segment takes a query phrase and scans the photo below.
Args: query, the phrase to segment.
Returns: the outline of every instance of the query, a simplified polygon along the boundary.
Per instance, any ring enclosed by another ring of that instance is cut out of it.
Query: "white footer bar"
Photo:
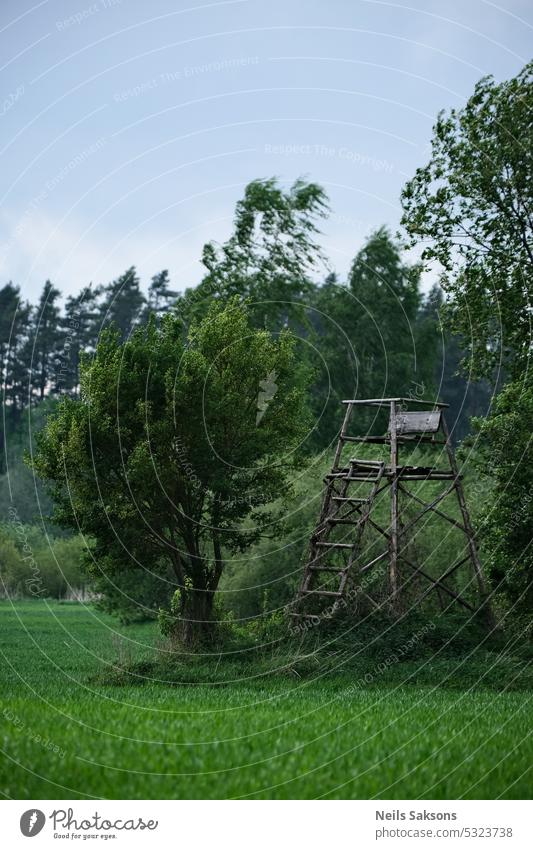
[[[314,849],[385,847],[433,848],[490,846],[499,849],[528,849],[533,845],[531,827],[531,803],[524,801],[254,801],[156,801],[146,800],[60,801],[36,800],[30,801],[9,801],[0,802],[1,842],[4,847],[31,846],[35,848],[66,845],[133,847],[139,846],[180,849],[289,849],[295,847]]]

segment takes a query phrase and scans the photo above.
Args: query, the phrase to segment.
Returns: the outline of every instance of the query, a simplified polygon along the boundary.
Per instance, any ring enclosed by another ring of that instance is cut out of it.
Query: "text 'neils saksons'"
[[[390,811],[376,810],[376,820],[398,821],[413,820],[423,820],[427,821],[442,820],[455,821],[458,815],[454,812],[426,811],[428,810],[418,811],[412,810],[408,812],[397,810]]]

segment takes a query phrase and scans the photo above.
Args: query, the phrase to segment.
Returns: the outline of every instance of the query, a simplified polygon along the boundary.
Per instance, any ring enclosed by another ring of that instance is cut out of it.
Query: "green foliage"
[[[64,537],[45,536],[41,528],[35,526],[22,524],[17,518],[16,513],[12,511],[13,520],[0,526],[0,576],[2,592],[12,598],[17,598],[22,596],[60,599],[83,594],[87,583],[87,577],[80,566],[84,546],[82,538],[78,536]]]
[[[34,406],[28,406],[22,410],[6,409],[3,423],[5,427],[2,451],[6,472],[0,476],[0,516],[7,517],[9,509],[14,505],[19,519],[25,524],[40,522],[42,516],[48,514],[52,508],[52,503],[41,482],[24,462],[24,454],[32,452],[34,441],[34,435],[44,427],[48,414],[56,409],[57,403],[55,399],[47,397],[44,401]]]
[[[309,275],[323,264],[323,257],[316,241],[318,231],[315,221],[327,214],[328,202],[324,190],[316,184],[298,180],[285,192],[273,178],[253,181],[246,186],[244,197],[237,203],[233,234],[224,245],[218,246],[212,242],[205,244],[202,261],[208,272],[194,293],[188,292],[177,303],[177,309],[188,323],[193,317],[205,314],[206,306],[213,297],[225,300],[235,295],[249,299],[251,316],[255,326],[280,328],[288,317],[303,319],[302,299],[314,288]]]
[[[530,612],[533,599],[530,544],[533,521],[530,490],[531,472],[531,422],[533,418],[533,394],[528,369],[531,350],[531,309],[533,270],[533,200],[531,110],[533,95],[533,63],[528,63],[516,77],[497,85],[491,77],[480,80],[463,110],[440,115],[434,129],[431,160],[419,170],[403,191],[404,223],[414,243],[424,241],[424,259],[438,261],[443,269],[442,283],[450,298],[446,306],[450,326],[461,335],[471,373],[493,379],[503,372],[513,380],[497,397],[492,415],[476,421],[475,461],[479,472],[489,482],[490,492],[484,491],[485,501],[481,523],[483,550],[492,585],[506,600],[506,613]]]
[[[135,267],[131,266],[119,278],[108,285],[105,290],[105,297],[103,302],[100,306],[100,314],[101,328],[111,326],[118,331],[122,341],[126,339],[141,320],[145,299],[140,289],[140,281],[137,275]]]
[[[85,553],[83,559],[84,571],[90,578],[91,590],[98,596],[95,605],[99,610],[116,615],[122,624],[130,624],[156,618],[161,607],[167,607],[175,589],[176,579],[171,567],[165,559],[161,558],[147,568],[143,563],[138,563],[132,560],[126,565],[125,561],[117,561],[114,556],[108,557],[104,551],[96,561],[91,546]]]
[[[531,111],[533,99],[533,63],[528,63],[516,77],[498,84],[490,77],[481,78],[464,109],[440,114],[434,128],[431,159],[404,188],[402,198],[404,213],[402,221],[414,243],[423,242],[423,259],[437,261],[443,268],[442,285],[451,297],[448,312],[452,328],[463,336],[473,373],[490,377],[501,364],[514,376],[519,376],[529,361],[531,337],[530,323],[533,273],[533,235],[532,220],[533,198]]]
[[[314,320],[316,335],[312,340],[319,354],[317,365],[319,376],[314,394],[314,405],[317,418],[316,445],[322,447],[333,439],[340,426],[340,402],[345,398],[408,395],[419,393],[421,397],[431,397],[433,389],[434,344],[428,349],[425,336],[418,333],[417,317],[421,304],[420,267],[406,265],[402,259],[401,246],[393,240],[385,228],[381,228],[371,236],[355,257],[346,285],[337,283],[336,278],[330,278],[316,291]]]
[[[284,514],[283,534],[274,539],[261,539],[243,556],[237,555],[229,561],[221,585],[225,606],[233,612],[236,622],[246,624],[255,617],[262,620],[272,614],[287,613],[286,606],[293,601],[308,553],[309,539],[319,516],[325,475],[331,468],[334,452],[324,452],[308,460],[297,477],[292,495],[279,502],[279,508]],[[404,538],[406,556],[431,576],[439,577],[455,562],[464,557],[465,535],[440,516],[429,513]],[[400,562],[400,583],[404,611],[418,609],[426,616],[435,616],[442,611],[438,596],[432,593],[420,600],[428,585],[427,579],[413,575],[412,569]],[[481,530],[483,504],[490,495],[491,483],[487,479],[481,483],[470,459],[462,465],[463,484],[473,523]],[[473,604],[477,603],[476,586],[468,563],[445,581],[449,589],[459,593]],[[387,590],[387,570],[385,564],[377,564],[365,580],[365,589],[376,602],[384,600]],[[384,551],[383,537],[372,527],[366,526],[359,555],[365,561]],[[434,449],[412,448],[403,446],[401,460],[407,464],[424,465],[435,460]],[[386,490],[373,506],[373,518],[384,528],[388,528],[390,521],[390,493]],[[441,482],[418,482],[416,495],[428,504],[443,491]],[[357,457],[369,460],[384,459],[389,448],[370,445],[357,445]],[[419,506],[402,496],[400,502],[402,524],[407,525],[419,510]],[[452,495],[440,506],[457,523],[462,519],[456,497]],[[351,605],[346,613],[354,624],[367,615],[363,600],[357,600],[356,610]],[[452,616],[457,607],[450,597],[442,597],[448,615]],[[341,464],[353,455],[353,445],[347,444],[341,458]],[[354,431],[361,416],[357,411],[354,416]],[[358,494],[354,487],[352,495]]]
[[[433,383],[438,389],[438,395],[450,405],[445,415],[451,431],[452,442],[456,443],[461,442],[471,431],[470,417],[486,415],[489,410],[494,391],[489,381],[485,378],[474,380],[470,370],[460,368],[466,352],[461,346],[461,339],[450,332],[449,327],[445,326],[443,313],[444,297],[441,287],[435,283],[424,300],[417,317],[417,337],[419,341],[418,350],[426,369],[428,365],[433,367]]]
[[[70,527],[79,527],[92,540],[88,569],[108,575],[141,566],[156,576],[165,564],[173,570],[173,589],[181,588],[183,638],[191,641],[209,629],[214,596],[224,567],[224,551],[245,551],[276,518],[266,508],[288,485],[291,466],[298,460],[294,452],[306,433],[305,393],[306,371],[297,363],[293,336],[284,330],[275,339],[268,332],[251,329],[246,309],[233,299],[226,307],[213,303],[205,319],[191,328],[187,345],[182,345],[182,325],[176,315],[167,315],[158,327],[154,321],[134,332],[130,340],[122,344],[112,331],[103,334],[93,360],[82,365],[81,400],[65,398],[39,438],[33,468],[48,484],[56,506],[55,521]],[[258,418],[262,386],[270,380],[270,392]],[[249,516],[252,524],[242,528],[242,521]]]
[[[172,631],[191,620],[214,622],[213,601],[222,573],[225,603],[239,619],[283,609],[298,583],[304,551],[318,511],[322,474],[330,460],[322,454],[314,458],[291,494],[287,473],[300,456],[291,451],[308,433],[303,390],[311,371],[296,362],[311,362],[317,379],[311,393],[316,425],[308,443],[321,452],[337,435],[343,397],[397,395],[435,397],[437,384],[459,421],[454,434],[465,435],[467,415],[486,411],[489,396],[488,383],[468,384],[454,375],[461,353],[462,338],[441,335],[439,312],[442,299],[437,288],[423,301],[420,291],[420,267],[407,265],[400,245],[381,227],[359,251],[344,285],[331,275],[321,287],[311,281],[323,259],[317,244],[317,220],[327,212],[327,197],[318,185],[299,180],[286,191],[274,179],[252,181],[237,206],[233,234],[224,245],[206,244],[203,257],[207,272],[200,286],[178,299],[176,312],[168,313],[175,298],[166,270],[154,276],[145,299],[134,267],[104,288],[87,287],[58,313],[58,293],[48,281],[37,309],[19,303],[19,290],[10,283],[0,291],[0,305],[6,306],[0,330],[4,370],[10,476],[1,478],[0,501],[8,510],[12,497],[25,524],[50,505],[37,483],[38,504],[30,471],[21,467],[20,457],[35,425],[54,406],[47,394],[69,392],[46,430],[36,462],[57,501],[56,519],[76,530],[78,520],[91,542],[86,564],[103,609],[116,611],[128,622],[167,610]],[[492,210],[490,167],[484,162],[494,145],[507,139],[511,107],[520,127],[525,120],[517,91],[530,91],[527,72],[500,87],[483,80],[464,111],[438,120],[432,161],[404,190],[405,222],[414,240],[433,234],[425,256],[442,262],[458,330],[466,332],[460,290],[469,298],[464,309],[475,310],[477,372],[483,371],[481,351],[494,357],[494,329],[484,336],[484,309],[495,311],[487,287],[480,306],[480,289],[521,241],[506,217],[525,200],[530,185],[509,138],[509,175],[499,158],[497,191],[510,189],[512,209]],[[432,521],[430,542],[422,535],[410,542],[410,557],[435,573],[454,546],[438,518]],[[508,264],[508,318],[517,305],[518,273]],[[29,384],[46,399],[26,418],[21,415]],[[460,227],[467,219],[474,237],[454,243],[446,220]],[[290,324],[304,340],[299,346],[285,330],[274,338],[257,327],[281,328]],[[477,144],[484,153],[472,174],[467,159]],[[362,420],[357,429],[385,430],[386,422]],[[118,333],[105,332],[96,352],[99,329],[110,322]],[[490,252],[479,249],[480,234],[492,240]],[[39,369],[29,376],[34,343]],[[249,300],[246,319],[238,303],[243,297]],[[516,344],[508,357],[524,362]],[[496,521],[486,544],[495,547]],[[176,589],[180,603],[168,614]],[[506,225],[511,233],[507,240],[497,234]],[[503,120],[502,128],[493,126],[492,113]],[[447,179],[456,192],[440,191]],[[519,197],[504,181],[515,180]],[[498,584],[498,567],[490,565]],[[310,359],[314,345],[320,357]],[[12,321],[15,337],[8,343]]]
[[[158,622],[161,633],[165,636],[172,636],[175,630],[176,624],[176,620],[180,617],[183,603],[182,598],[182,594],[180,589],[176,589],[174,592],[170,601],[169,609],[160,608],[158,616]]]
[[[531,437],[531,425],[533,421],[533,387],[531,377],[506,385],[497,398],[491,415],[485,419],[474,420],[477,450],[475,458],[479,473],[490,480],[491,486],[485,500],[481,519],[484,543],[485,560],[492,586],[505,596],[512,613],[530,614],[533,604],[533,553],[531,547],[533,532],[533,498],[531,490],[531,470],[533,466],[533,443]]]
[[[243,555],[236,554],[228,563],[221,585],[225,606],[232,611],[238,622],[248,625],[256,618],[259,623],[264,623],[266,616],[281,613],[286,620],[285,608],[293,599],[301,578],[304,559],[307,553],[310,535],[315,527],[322,497],[323,478],[332,465],[330,454],[311,457],[297,474],[292,493],[279,500],[278,507],[284,518],[282,534],[259,539],[251,549]]]

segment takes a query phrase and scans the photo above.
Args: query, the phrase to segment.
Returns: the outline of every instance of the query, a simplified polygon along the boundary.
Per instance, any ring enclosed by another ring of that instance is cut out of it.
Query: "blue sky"
[[[106,283],[135,263],[145,284],[158,269],[169,268],[175,289],[198,282],[202,244],[209,239],[223,240],[229,233],[235,203],[249,179],[277,175],[284,184],[305,175],[323,184],[331,198],[332,216],[323,225],[322,242],[334,268],[342,277],[368,232],[382,224],[398,227],[400,187],[426,157],[433,121],[440,108],[461,107],[479,77],[491,73],[499,80],[513,75],[531,58],[533,39],[533,6],[524,0],[449,2],[376,2],[372,0],[238,0],[212,3],[127,0],[42,0],[0,0],[1,77],[0,110],[0,285],[12,278],[26,296],[35,300],[47,276],[67,295],[89,282]]]

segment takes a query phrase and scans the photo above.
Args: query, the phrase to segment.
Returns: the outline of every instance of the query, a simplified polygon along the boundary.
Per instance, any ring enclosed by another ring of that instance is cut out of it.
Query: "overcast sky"
[[[87,282],[106,283],[134,263],[145,283],[154,272],[168,267],[175,289],[196,283],[201,275],[201,247],[209,239],[223,240],[229,233],[235,203],[250,179],[276,175],[286,184],[303,175],[322,183],[331,198],[332,216],[323,225],[323,244],[333,267],[343,276],[366,235],[381,224],[398,227],[400,187],[425,158],[435,116],[441,108],[461,107],[479,77],[491,73],[499,80],[513,75],[532,57],[533,5],[527,0],[503,0],[498,4],[475,0],[385,2],[370,0],[231,0],[224,2],[113,0],[0,0],[1,78],[0,119],[0,241],[1,285],[11,279],[34,300],[47,276],[65,293],[77,291]]]

